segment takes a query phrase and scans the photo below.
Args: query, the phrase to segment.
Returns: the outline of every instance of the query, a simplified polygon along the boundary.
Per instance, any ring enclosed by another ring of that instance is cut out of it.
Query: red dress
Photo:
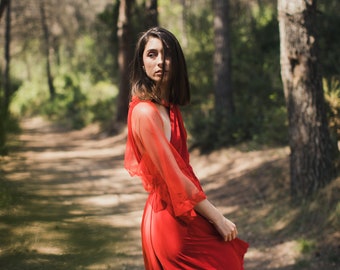
[[[144,211],[141,228],[144,262],[146,270],[175,269],[210,270],[214,269],[223,270],[243,270],[243,258],[248,247],[247,243],[237,238],[229,242],[224,241],[212,224],[194,210],[195,205],[206,198],[201,186],[189,163],[189,155],[186,143],[186,132],[178,106],[170,105],[171,137],[170,143],[166,138],[163,127],[163,121],[156,105],[150,101],[142,101],[134,97],[130,104],[128,119],[128,136],[125,155],[125,167],[132,176],[137,175],[141,177],[145,189],[149,194]]]

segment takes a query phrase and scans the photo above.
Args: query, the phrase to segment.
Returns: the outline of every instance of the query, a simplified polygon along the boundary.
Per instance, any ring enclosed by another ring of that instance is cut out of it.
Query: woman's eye
[[[151,51],[147,54],[148,57],[153,58],[157,57],[157,52]]]

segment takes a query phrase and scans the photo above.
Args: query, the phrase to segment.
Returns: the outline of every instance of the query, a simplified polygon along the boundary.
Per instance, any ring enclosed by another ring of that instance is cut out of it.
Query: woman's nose
[[[159,54],[158,56],[157,63],[158,65],[162,65],[163,63],[163,56]]]

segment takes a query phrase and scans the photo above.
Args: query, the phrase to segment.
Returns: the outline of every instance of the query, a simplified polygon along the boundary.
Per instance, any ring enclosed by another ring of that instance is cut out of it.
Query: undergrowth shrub
[[[56,90],[55,98],[51,99],[44,83],[38,78],[35,80],[25,82],[17,93],[11,106],[11,111],[19,117],[26,116],[30,117],[40,115],[64,125],[68,128],[76,129],[80,129],[92,122],[100,122],[105,129],[106,123],[113,120],[115,112],[115,98],[118,92],[117,87],[110,82],[106,81],[100,81],[94,85],[87,73],[83,74],[76,74],[65,71],[53,79]]]
[[[328,115],[330,130],[333,137],[338,141],[340,140],[340,78],[336,78],[335,76],[329,79],[323,78],[323,87],[328,111]]]
[[[114,106],[116,103],[116,97],[112,97],[107,99],[102,100],[98,100],[95,104],[92,105],[90,109],[92,114],[93,114],[93,118],[92,121],[95,122],[99,122],[101,125],[103,130],[110,131],[112,124],[113,118],[116,113],[116,106]]]
[[[82,92],[78,81],[69,75],[64,75],[63,80],[64,86],[58,89],[58,91],[53,99],[43,104],[41,109],[42,113],[50,119],[55,120],[64,124],[68,125],[72,128],[76,129],[80,129],[84,127],[90,120],[89,111],[87,103],[87,98]]]
[[[281,107],[267,109],[261,118],[252,111],[242,110],[231,117],[218,115],[218,118],[213,110],[206,112],[197,109],[192,112],[188,118],[187,125],[191,135],[191,144],[193,148],[198,148],[205,152],[219,148],[237,144],[246,141],[252,141],[259,144],[276,145],[283,145],[288,143],[288,134],[286,116],[286,110],[283,106]]]

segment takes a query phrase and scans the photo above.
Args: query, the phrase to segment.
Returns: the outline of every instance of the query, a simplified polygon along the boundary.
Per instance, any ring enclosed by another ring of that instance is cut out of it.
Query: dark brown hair
[[[186,63],[183,52],[179,43],[175,36],[165,28],[155,27],[141,34],[136,46],[134,58],[132,62],[131,83],[131,95],[136,96],[144,100],[151,100],[158,103],[162,100],[178,105],[184,105],[190,103],[190,90]],[[151,37],[158,38],[162,43],[165,57],[170,57],[170,76],[166,93],[160,93],[155,84],[146,74],[143,68],[143,53],[147,43]]]

